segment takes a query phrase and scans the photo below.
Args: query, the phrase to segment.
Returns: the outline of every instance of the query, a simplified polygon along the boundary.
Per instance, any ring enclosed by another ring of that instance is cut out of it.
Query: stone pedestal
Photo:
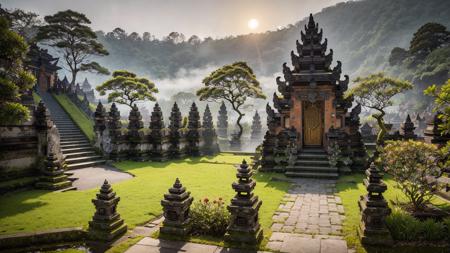
[[[50,151],[46,159],[44,167],[41,170],[41,175],[38,182],[36,184],[36,188],[50,190],[57,190],[71,187],[72,183],[64,173],[64,161],[59,161],[55,154]]]
[[[363,244],[372,245],[392,245],[393,241],[389,231],[386,226],[385,220],[391,211],[386,200],[384,198],[382,194],[387,190],[387,186],[382,180],[383,176],[373,163],[372,163],[366,171],[367,178],[364,180],[364,184],[367,188],[368,194],[360,197],[360,201],[358,202],[362,217],[358,233]]]
[[[281,130],[277,136],[277,144],[275,149],[274,156],[275,165],[273,169],[274,171],[279,172],[285,172],[289,162],[290,153],[290,149],[289,147],[290,141],[289,130]]]
[[[178,178],[177,178],[172,188],[170,188],[168,194],[164,194],[164,198],[161,202],[163,209],[163,214],[165,219],[160,229],[161,234],[183,236],[189,235],[189,231],[188,224],[190,220],[189,215],[190,206],[193,201],[193,197],[190,196],[190,192],[186,191],[186,188],[182,186]]]
[[[101,188],[99,193],[97,194],[97,198],[92,200],[92,203],[95,205],[96,211],[93,217],[93,220],[89,222],[88,235],[91,240],[96,241],[100,241],[109,242],[114,240],[125,234],[127,230],[127,226],[124,221],[117,212],[117,206],[120,199],[114,192],[110,184],[105,180]]]
[[[263,239],[263,233],[259,221],[258,212],[263,202],[253,193],[256,183],[252,178],[253,173],[249,167],[245,160],[244,160],[237,171],[238,182],[233,183],[232,187],[237,193],[231,201],[231,204],[227,207],[232,216],[225,236],[226,242],[235,243],[246,245],[256,245]]]

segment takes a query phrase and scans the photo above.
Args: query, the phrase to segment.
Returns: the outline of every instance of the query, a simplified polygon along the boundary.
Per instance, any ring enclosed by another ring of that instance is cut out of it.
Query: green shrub
[[[230,216],[221,198],[217,200],[211,201],[207,198],[194,203],[190,210],[191,224],[191,228],[192,234],[197,235],[205,235],[222,236],[225,234],[229,221]]]
[[[413,216],[399,208],[394,208],[391,214],[386,218],[386,222],[387,226],[390,231],[392,236],[395,240],[404,241],[416,241],[420,240],[429,241],[436,241],[444,239],[449,234],[450,228],[450,218],[445,219],[443,222],[438,222],[432,219],[428,219],[424,221],[421,221],[413,217]]]
[[[447,232],[446,230],[447,240],[450,241],[450,217],[448,217],[449,218],[445,218],[443,221],[444,226],[445,225]]]
[[[420,236],[421,226],[421,222],[409,214],[402,210],[398,208],[394,208],[391,214],[387,217],[386,222],[387,226],[391,233],[392,237],[396,240],[407,241],[411,241],[418,240]]]
[[[436,221],[432,219],[428,219],[422,222],[421,223],[421,233],[422,235],[424,240],[429,241],[436,241],[444,239],[446,235],[445,226],[442,222],[436,222]]]

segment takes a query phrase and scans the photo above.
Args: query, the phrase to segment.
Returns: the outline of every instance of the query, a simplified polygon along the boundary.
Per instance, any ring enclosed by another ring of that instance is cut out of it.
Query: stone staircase
[[[104,164],[105,162],[102,157],[97,155],[89,140],[81,130],[53,97],[50,93],[45,92],[41,92],[41,97],[47,108],[50,112],[52,121],[54,122],[60,134],[61,140],[60,144],[61,146],[62,152],[65,156],[68,169],[76,169],[95,166],[95,165]]]
[[[298,155],[294,165],[286,167],[285,175],[289,177],[317,178],[326,179],[337,179],[339,175],[337,168],[331,168],[329,165],[328,156],[326,152],[322,149],[318,148],[306,148],[302,149]]]

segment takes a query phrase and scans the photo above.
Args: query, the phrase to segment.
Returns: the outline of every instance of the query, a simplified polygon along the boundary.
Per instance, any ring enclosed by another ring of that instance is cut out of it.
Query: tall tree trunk
[[[242,135],[243,131],[243,128],[240,122],[242,118],[245,115],[243,114],[238,110],[235,110],[238,114],[239,115],[237,120],[237,124],[239,129],[238,135],[238,139],[240,139]]]
[[[71,85],[74,86],[75,84],[77,73],[77,71],[72,71],[72,78]]]
[[[385,113],[383,110],[380,114],[374,115],[373,116],[377,121],[377,123],[380,129],[379,133],[378,133],[376,142],[377,146],[381,146],[384,142],[384,137],[387,132],[387,129],[385,125],[383,117],[384,117]]]

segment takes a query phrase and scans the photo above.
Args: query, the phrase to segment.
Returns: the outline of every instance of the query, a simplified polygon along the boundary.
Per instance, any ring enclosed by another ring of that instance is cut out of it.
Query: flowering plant
[[[205,198],[198,201],[193,204],[190,211],[191,223],[191,230],[193,234],[200,235],[207,235],[222,236],[225,234],[229,221],[230,216],[221,197],[216,200],[212,200]]]

